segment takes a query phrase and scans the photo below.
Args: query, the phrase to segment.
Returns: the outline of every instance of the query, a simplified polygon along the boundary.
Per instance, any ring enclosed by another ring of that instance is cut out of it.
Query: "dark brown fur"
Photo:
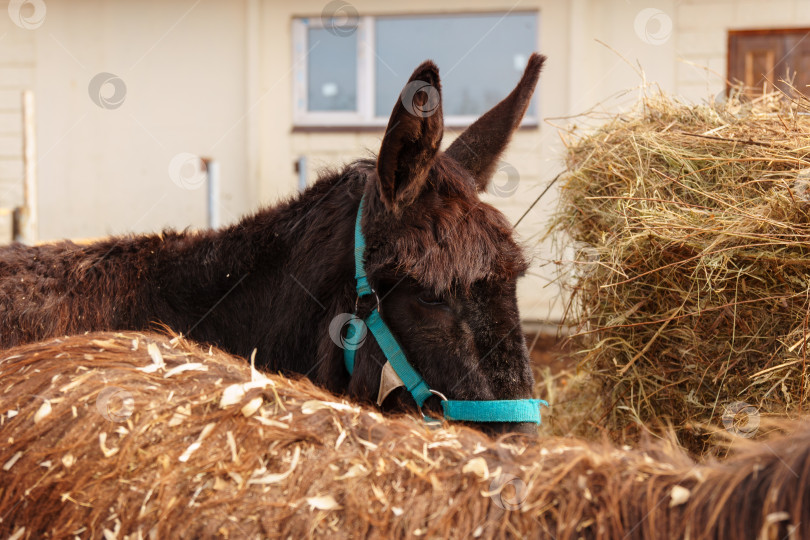
[[[161,335],[99,333],[27,345],[0,354],[0,537],[6,538],[23,528],[22,538],[101,538],[104,533],[135,538],[307,538],[411,538],[420,533],[422,538],[691,539],[757,539],[810,538],[810,427],[793,425],[794,434],[762,443],[752,443],[721,463],[696,464],[674,447],[648,444],[634,450],[567,438],[536,440],[510,436],[497,443],[473,430],[453,425],[432,431],[412,417],[385,418],[369,409],[347,404],[307,381],[274,376],[264,388],[253,388],[223,408],[225,389],[251,380],[250,368],[241,359]],[[147,374],[143,368],[153,365],[157,349],[166,367]],[[197,369],[180,373],[171,370],[191,362]],[[184,460],[180,459],[197,440],[201,445]],[[509,482],[497,472],[515,476],[520,482]],[[254,483],[271,475],[269,483]]]
[[[199,342],[211,343],[245,358],[257,349],[257,366],[274,371],[303,373],[330,389],[364,400],[374,400],[384,359],[373,338],[357,352],[357,368],[351,381],[342,361],[342,351],[328,335],[332,318],[354,310],[353,226],[361,196],[365,193],[367,204],[363,224],[367,242],[367,271],[382,300],[382,314],[416,368],[431,386],[453,399],[513,399],[531,397],[533,381],[516,305],[515,284],[527,265],[505,216],[478,198],[492,171],[483,171],[480,159],[496,161],[523,114],[535,86],[543,58],[534,54],[516,91],[467,130],[473,134],[458,159],[438,151],[443,129],[440,107],[433,115],[414,115],[398,100],[376,161],[357,161],[339,172],[326,175],[297,198],[259,212],[221,230],[118,237],[84,246],[68,242],[32,247],[17,244],[0,250],[0,345],[4,347],[93,330],[146,329],[160,323]],[[440,92],[438,69],[428,61],[415,70],[410,82],[423,81]],[[413,408],[409,395],[398,389],[385,404],[390,409]],[[425,92],[413,96],[417,105],[425,100]],[[428,409],[438,410],[438,400],[430,399]],[[509,117],[509,130],[503,126],[501,115]],[[361,301],[361,312],[373,307]],[[481,136],[492,128],[492,138]]]

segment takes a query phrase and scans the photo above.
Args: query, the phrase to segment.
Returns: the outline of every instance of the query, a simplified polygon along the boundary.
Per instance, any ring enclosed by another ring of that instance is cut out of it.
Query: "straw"
[[[750,404],[759,416],[794,417],[802,414],[810,386],[807,362],[810,244],[810,101],[773,93],[748,102],[735,93],[725,103],[688,104],[659,93],[645,95],[633,110],[619,115],[586,134],[572,128],[567,137],[567,173],[561,186],[561,205],[550,232],[571,240],[565,247],[574,251],[573,262],[564,278],[571,291],[568,321],[580,328],[574,337],[582,379],[577,391],[592,394],[590,410],[557,410],[561,425],[582,435],[603,431],[619,442],[636,441],[641,432],[661,433],[671,424],[681,443],[695,455],[713,452],[711,430],[740,420],[735,412]]]

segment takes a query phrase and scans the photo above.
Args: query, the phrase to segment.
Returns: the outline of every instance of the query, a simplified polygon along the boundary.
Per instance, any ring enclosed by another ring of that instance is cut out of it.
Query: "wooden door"
[[[751,94],[755,95],[778,88],[789,94],[793,93],[787,81],[792,81],[794,89],[810,97],[810,27],[799,29],[781,29],[729,31],[728,40],[728,81],[732,84],[742,82]]]

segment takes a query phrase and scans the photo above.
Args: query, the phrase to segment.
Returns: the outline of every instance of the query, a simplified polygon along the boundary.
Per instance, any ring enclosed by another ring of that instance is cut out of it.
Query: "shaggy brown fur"
[[[336,316],[355,311],[354,255],[354,220],[363,194],[367,201],[362,228],[367,239],[366,264],[371,284],[382,299],[382,316],[427,384],[452,399],[518,399],[531,397],[533,380],[520,327],[515,294],[516,279],[526,271],[526,261],[503,214],[480,200],[477,192],[485,188],[492,171],[482,176],[480,159],[496,161],[524,112],[538,79],[544,57],[533,55],[516,91],[470,128],[467,153],[456,158],[438,151],[443,132],[441,106],[422,115],[414,112],[441,92],[437,66],[428,61],[416,69],[409,82],[433,88],[410,96],[406,91],[396,103],[376,161],[360,161],[323,178],[297,198],[258,213],[222,230],[119,237],[81,247],[70,242],[34,247],[18,245],[0,249],[0,346],[5,347],[92,330],[144,330],[160,323],[195,340],[247,358],[255,348],[257,365],[276,372],[305,374],[331,390],[372,402],[376,398],[384,356],[372,338],[357,353],[356,371],[350,379],[343,364],[342,351],[328,331]],[[384,408],[400,410],[414,407],[411,396],[401,389],[391,394]],[[485,426],[494,431],[504,429],[532,430],[532,425]],[[373,308],[372,297],[360,303],[361,316]],[[440,414],[438,398],[429,399],[426,407]],[[502,125],[501,114],[511,119],[508,130]],[[492,129],[492,138],[480,137]]]
[[[726,462],[698,465],[671,447],[622,449],[570,439],[530,440],[514,436],[496,443],[470,428],[451,426],[431,431],[419,420],[406,417],[386,419],[373,411],[348,404],[305,381],[274,376],[264,382],[254,376],[253,388],[238,386],[251,381],[251,369],[238,358],[167,337],[129,332],[125,334],[99,333],[19,347],[0,357],[0,537],[30,538],[78,536],[85,538],[130,534],[132,538],[255,537],[401,538],[414,536],[451,538],[492,537],[694,539],[810,538],[810,429],[804,427],[791,436],[751,446]]]

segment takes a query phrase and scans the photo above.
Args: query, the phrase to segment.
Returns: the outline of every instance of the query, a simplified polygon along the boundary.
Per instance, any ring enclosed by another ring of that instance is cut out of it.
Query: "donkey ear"
[[[446,150],[446,154],[453,158],[471,173],[476,182],[478,191],[485,190],[496,168],[498,160],[521,121],[528,107],[539,77],[540,72],[546,57],[533,52],[523,75],[517,86],[508,96],[466,129]]]
[[[423,189],[443,136],[443,119],[441,103],[441,89],[438,68],[430,61],[426,61],[416,69],[402,91],[392,112],[386,132],[383,138],[377,162],[381,198],[388,209],[395,211],[413,201]]]

